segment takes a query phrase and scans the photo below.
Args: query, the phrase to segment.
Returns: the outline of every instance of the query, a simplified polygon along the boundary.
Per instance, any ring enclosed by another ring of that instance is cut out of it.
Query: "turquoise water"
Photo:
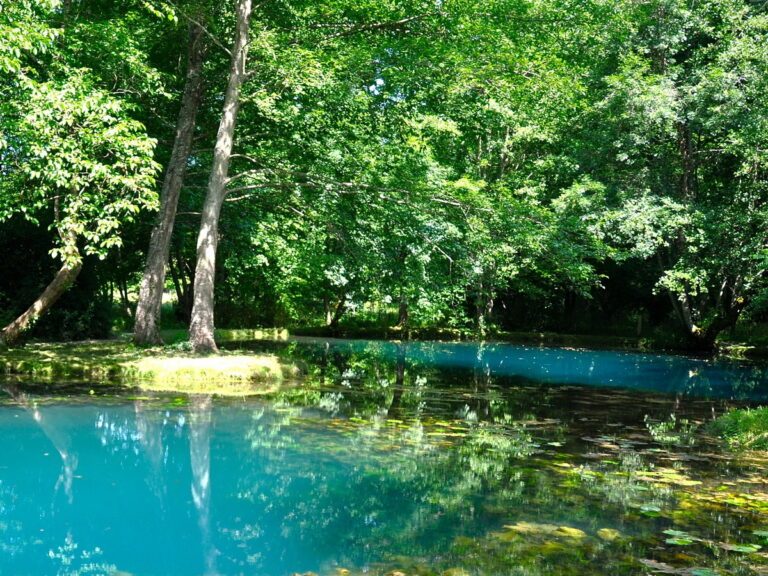
[[[136,574],[260,573],[280,574],[321,568],[328,561],[346,561],[362,566],[372,557],[370,532],[383,524],[397,526],[407,519],[407,510],[416,508],[405,488],[362,462],[347,462],[330,454],[310,454],[295,444],[322,442],[325,430],[283,429],[283,415],[260,405],[213,406],[194,402],[188,409],[145,408],[134,405],[37,406],[33,411],[5,410],[1,426],[8,447],[0,458],[3,532],[1,565],[4,574],[47,574],[92,563]]]
[[[768,366],[763,363],[748,364],[731,361],[666,354],[649,354],[603,350],[590,350],[520,346],[503,343],[462,343],[414,342],[406,345],[390,342],[355,340],[296,338],[293,345],[299,345],[317,361],[322,355],[335,354],[348,355],[373,354],[395,362],[400,356],[411,365],[433,366],[450,370],[472,370],[498,377],[517,377],[548,385],[578,385],[683,394],[698,397],[740,399],[761,403],[768,399]],[[280,348],[279,344],[256,343],[251,346],[269,350]]]
[[[0,407],[0,574],[334,574],[586,574],[759,574],[767,562],[768,494],[762,459],[730,457],[702,433],[703,423],[730,407],[763,401],[768,385],[763,367],[676,357],[470,344],[410,344],[308,340],[255,345],[304,364],[308,377],[258,398],[218,399],[207,396],[146,395],[99,388],[5,382]]]

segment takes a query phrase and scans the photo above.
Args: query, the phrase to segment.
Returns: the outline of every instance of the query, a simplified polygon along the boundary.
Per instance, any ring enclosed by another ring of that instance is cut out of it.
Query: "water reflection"
[[[768,400],[768,364],[745,364],[722,359],[713,359],[646,353],[521,346],[502,343],[467,343],[411,342],[406,344],[394,342],[297,337],[288,342],[233,343],[237,347],[243,346],[274,351],[288,348],[290,354],[310,355],[316,359],[319,351],[327,358],[325,366],[330,367],[352,357],[377,357],[391,363],[398,355],[405,354],[405,363],[415,366],[425,366],[487,374],[496,377],[512,377],[549,385],[579,385],[681,394],[693,396],[762,401]]]
[[[680,574],[756,574],[768,560],[759,553],[764,531],[768,535],[768,486],[764,477],[764,462],[729,458],[701,434],[700,424],[732,405],[721,396],[697,398],[673,384],[674,395],[562,384],[548,387],[524,377],[497,374],[499,353],[494,346],[474,347],[468,369],[445,368],[445,362],[431,363],[421,349],[399,344],[349,349],[326,343],[319,346],[291,345],[281,351],[307,364],[309,378],[257,400],[217,401],[208,396],[168,396],[107,403],[47,400],[13,388],[0,410],[0,423],[7,445],[0,458],[0,573],[267,574],[317,573],[494,574]],[[61,458],[54,469],[45,455],[53,445]]]
[[[215,568],[216,550],[211,538],[210,517],[211,484],[210,479],[211,460],[210,455],[210,444],[212,409],[212,399],[210,395],[204,396],[194,396],[190,398],[189,411],[189,429],[190,461],[192,476],[191,493],[198,517],[198,523],[202,537],[202,548],[205,561],[205,575],[212,575],[217,573]]]
[[[59,455],[62,463],[61,471],[55,483],[53,491],[54,495],[61,489],[64,493],[69,503],[73,503],[73,482],[78,463],[78,458],[72,447],[71,437],[66,430],[58,425],[56,414],[47,414],[47,410],[39,404],[34,398],[12,386],[6,386],[2,389],[15,400],[16,405],[23,408],[30,416],[44,434]]]
[[[133,402],[136,422],[136,434],[149,463],[150,471],[146,479],[157,500],[157,505],[163,509],[167,489],[167,485],[164,481],[163,469],[167,456],[167,452],[163,440],[163,430],[162,421],[158,416],[157,412],[147,400],[137,400]]]

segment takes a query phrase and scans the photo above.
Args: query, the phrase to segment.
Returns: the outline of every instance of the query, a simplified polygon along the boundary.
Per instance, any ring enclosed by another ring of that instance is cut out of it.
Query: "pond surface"
[[[243,399],[174,395],[142,396],[94,385],[83,388],[15,382],[0,383],[0,574],[271,575],[307,574],[517,574],[521,575],[644,574],[768,574],[768,483],[765,460],[758,455],[730,455],[702,432],[706,422],[731,407],[760,403],[768,396],[768,374],[764,367],[668,356],[530,348],[507,345],[395,343],[329,340],[253,344],[304,365],[308,377],[261,396]]]

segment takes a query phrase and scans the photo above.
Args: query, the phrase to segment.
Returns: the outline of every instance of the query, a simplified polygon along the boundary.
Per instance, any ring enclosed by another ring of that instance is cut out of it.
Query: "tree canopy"
[[[763,322],[766,313],[768,116],[768,14],[763,3],[744,0],[649,0],[498,0],[269,2],[186,0],[73,0],[34,2],[0,1],[0,228],[10,240],[30,222],[49,237],[48,254],[78,272],[62,279],[62,290],[88,276],[103,299],[117,302],[113,326],[130,328],[137,299],[144,342],[158,339],[157,327],[193,321],[193,341],[216,326],[385,324],[412,327],[603,332],[645,335],[662,331],[693,347],[711,349],[719,335],[741,322]],[[19,290],[21,270],[0,279],[0,318],[11,322],[49,284],[51,267],[44,267]],[[160,314],[163,292],[174,300],[175,315]]]

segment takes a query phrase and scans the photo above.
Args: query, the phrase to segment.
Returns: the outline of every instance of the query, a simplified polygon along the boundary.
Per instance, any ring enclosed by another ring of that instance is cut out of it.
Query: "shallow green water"
[[[132,396],[111,391],[80,395],[71,387],[5,382],[0,411],[0,574],[324,574],[542,574],[768,574],[768,490],[765,461],[755,455],[732,457],[702,434],[700,425],[731,406],[762,402],[768,390],[765,368],[676,357],[464,344],[399,344],[310,340],[285,344],[256,344],[304,364],[308,377],[259,399],[214,399],[203,396]]]

